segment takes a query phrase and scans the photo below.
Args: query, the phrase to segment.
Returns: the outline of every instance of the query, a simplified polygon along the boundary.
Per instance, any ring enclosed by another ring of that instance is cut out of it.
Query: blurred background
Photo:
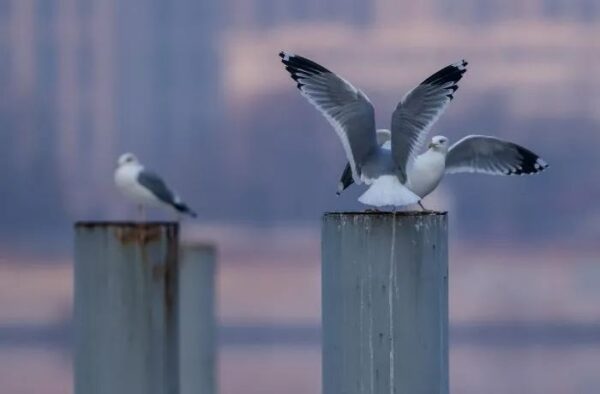
[[[450,211],[450,246],[451,388],[453,393],[598,393],[600,379],[600,182],[595,174],[600,164],[600,3],[596,0],[370,0],[0,0],[0,380],[3,392],[17,394],[62,394],[71,392],[72,221],[81,219],[133,219],[136,211],[114,191],[112,174],[118,155],[133,150],[147,166],[162,174],[200,214],[200,219],[184,223],[184,238],[218,241],[220,252],[218,288],[220,330],[219,385],[222,394],[306,394],[320,392],[320,217],[323,211],[364,209],[355,201],[362,189],[354,186],[339,198],[334,191],[345,162],[341,144],[324,118],[300,96],[276,56],[283,49],[307,56],[344,76],[367,93],[376,107],[378,127],[388,127],[393,108],[406,91],[443,66],[464,58],[471,64],[454,101],[432,131],[455,140],[471,132],[494,135],[526,145],[550,162],[550,169],[539,176],[506,178],[471,175],[450,176],[425,202],[426,206]]]

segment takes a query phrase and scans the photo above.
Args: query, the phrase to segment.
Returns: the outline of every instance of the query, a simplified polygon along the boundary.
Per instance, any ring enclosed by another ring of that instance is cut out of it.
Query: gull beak
[[[434,148],[436,145],[432,142],[431,141],[428,145],[428,148]]]

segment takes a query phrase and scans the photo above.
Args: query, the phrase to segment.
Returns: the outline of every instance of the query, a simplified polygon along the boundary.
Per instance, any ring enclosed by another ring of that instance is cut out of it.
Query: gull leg
[[[146,213],[144,204],[138,204],[137,206],[139,225],[138,223],[139,230],[137,233],[140,242],[145,242],[146,236],[146,226],[143,225],[146,221]]]
[[[139,205],[140,218],[142,222],[146,222],[146,210],[144,205],[142,204]]]
[[[428,210],[427,210],[421,202],[420,200],[418,203],[418,205],[421,207],[422,211],[430,211]]]

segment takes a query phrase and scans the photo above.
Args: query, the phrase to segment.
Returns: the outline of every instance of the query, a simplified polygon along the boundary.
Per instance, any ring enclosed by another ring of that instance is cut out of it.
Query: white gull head
[[[431,141],[429,144],[429,149],[442,153],[447,153],[449,148],[449,141],[447,137],[439,135],[432,137]]]
[[[117,163],[119,167],[126,165],[133,165],[131,164],[140,165],[139,161],[135,155],[131,153],[123,153],[119,158]]]

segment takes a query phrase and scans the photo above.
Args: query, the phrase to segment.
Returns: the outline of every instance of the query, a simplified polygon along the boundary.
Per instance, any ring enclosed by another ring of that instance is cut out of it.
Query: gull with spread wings
[[[548,165],[534,153],[518,145],[492,137],[475,135],[467,136],[450,147],[447,137],[434,136],[426,152],[420,154],[430,129],[452,100],[468,64],[465,60],[443,67],[405,95],[393,112],[390,130],[376,130],[373,106],[365,94],[337,75],[320,65],[304,57],[281,51],[280,56],[285,67],[295,81],[302,95],[322,113],[334,128],[342,142],[348,162],[338,186],[338,194],[353,183],[371,185],[358,199],[361,203],[378,207],[387,206],[397,207],[418,203],[424,209],[420,200],[436,188],[445,173],[472,172],[500,175],[516,175],[537,173],[545,169]]]

